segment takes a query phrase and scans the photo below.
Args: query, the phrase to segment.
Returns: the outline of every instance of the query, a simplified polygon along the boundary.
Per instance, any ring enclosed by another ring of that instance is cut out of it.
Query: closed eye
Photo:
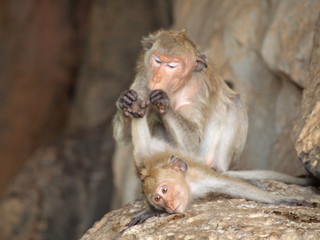
[[[170,62],[166,64],[171,68],[174,68],[178,66],[178,62]]]
[[[155,55],[153,56],[155,61],[158,63],[162,63],[161,59],[157,56]]]

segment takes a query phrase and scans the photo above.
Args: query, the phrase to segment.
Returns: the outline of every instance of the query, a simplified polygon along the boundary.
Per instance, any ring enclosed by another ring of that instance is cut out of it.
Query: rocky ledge
[[[263,239],[320,239],[320,201],[319,188],[309,187],[302,187],[294,185],[287,185],[283,183],[272,181],[263,181],[262,184],[268,191],[289,196],[299,196],[303,197],[314,205],[314,208],[299,206],[293,206],[266,204],[240,199],[230,198],[220,195],[215,195],[196,201],[184,214],[173,214],[171,215],[164,213],[159,217],[152,217],[142,224],[128,228],[125,226],[130,222],[131,218],[139,214],[147,207],[143,200],[139,200],[129,204],[120,209],[115,210],[108,213],[88,231],[80,240],[117,239]]]

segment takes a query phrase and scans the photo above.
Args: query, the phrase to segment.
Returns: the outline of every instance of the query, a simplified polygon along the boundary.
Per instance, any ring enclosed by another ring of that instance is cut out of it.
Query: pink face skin
[[[191,62],[188,57],[183,58],[177,57],[170,57],[157,51],[153,51],[150,55],[149,59],[149,63],[151,67],[151,75],[149,83],[149,87],[151,90],[160,89],[165,90],[163,91],[169,90],[174,91],[180,88],[183,83],[183,81],[193,68],[193,64]]]
[[[187,207],[189,202],[190,197],[189,196],[189,191],[187,187],[180,184],[176,182],[172,182],[168,181],[162,183],[157,187],[152,196],[152,200],[153,204],[154,204],[165,210],[169,213],[180,213],[184,211]]]

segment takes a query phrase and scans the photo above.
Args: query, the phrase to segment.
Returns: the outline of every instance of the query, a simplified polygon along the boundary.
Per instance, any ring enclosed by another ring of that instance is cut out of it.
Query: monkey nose
[[[161,78],[159,77],[154,77],[153,82],[156,83],[160,83],[161,82]]]

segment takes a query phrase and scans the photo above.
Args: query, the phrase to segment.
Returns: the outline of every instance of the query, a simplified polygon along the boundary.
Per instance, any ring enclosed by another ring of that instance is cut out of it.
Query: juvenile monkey
[[[227,171],[231,163],[239,158],[246,140],[248,120],[246,111],[238,95],[227,85],[216,71],[211,61],[207,59],[205,55],[201,54],[197,45],[188,38],[185,30],[179,31],[165,31],[161,30],[147,37],[142,40],[143,51],[138,61],[136,78],[128,91],[117,100],[118,111],[114,119],[114,136],[119,144],[131,141],[131,119],[143,117],[145,113],[145,105],[132,107],[132,103],[136,101],[138,96],[145,103],[149,100],[152,108],[147,116],[151,134],[187,153],[194,155],[208,166],[220,171]]]
[[[310,183],[310,179],[302,179],[293,177],[280,173],[269,171],[244,171],[245,174],[239,176],[237,172],[231,172],[219,173],[211,169],[206,165],[197,160],[195,156],[187,155],[172,147],[160,139],[151,136],[147,122],[147,117],[132,120],[132,133],[134,148],[134,156],[137,168],[138,174],[142,182],[142,186],[143,192],[148,202],[156,209],[172,213],[181,213],[187,208],[194,199],[201,197],[213,192],[226,194],[235,197],[239,197],[247,199],[266,203],[296,205],[300,205],[312,207],[312,205],[303,199],[299,198],[290,198],[272,194],[237,178],[231,177],[232,175],[248,179],[261,179],[266,178],[280,180],[290,183],[302,184],[302,185]],[[131,221],[131,226],[144,220],[150,216],[149,213],[144,213]],[[246,173],[249,177],[243,177]],[[258,175],[262,172],[262,176]]]

